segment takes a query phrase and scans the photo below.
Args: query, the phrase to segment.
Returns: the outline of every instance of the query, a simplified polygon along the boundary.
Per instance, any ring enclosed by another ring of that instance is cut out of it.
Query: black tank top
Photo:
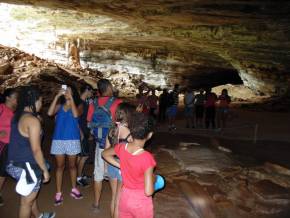
[[[12,161],[15,162],[28,162],[32,164],[36,163],[31,147],[29,140],[29,138],[27,137],[22,136],[18,129],[18,123],[20,123],[13,120],[12,122],[11,129],[10,142],[8,146],[8,163]]]

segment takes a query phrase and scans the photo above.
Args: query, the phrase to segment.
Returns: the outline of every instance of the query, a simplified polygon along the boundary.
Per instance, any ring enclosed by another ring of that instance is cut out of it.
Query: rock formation
[[[9,46],[14,46],[33,54],[60,63],[66,63],[68,58],[67,48],[73,40],[77,40],[80,51],[81,64],[83,68],[91,68],[105,73],[109,72],[125,73],[131,75],[141,75],[144,81],[155,86],[170,86],[176,82],[194,88],[219,85],[230,83],[242,83],[259,94],[276,95],[283,95],[289,91],[290,76],[289,72],[290,44],[290,3],[284,0],[274,1],[265,1],[255,0],[251,1],[229,0],[216,1],[210,0],[198,0],[170,1],[158,0],[138,1],[132,0],[120,1],[116,0],[106,1],[67,1],[51,0],[45,1],[23,0],[0,0],[9,4],[1,4],[3,13],[0,24],[2,30],[0,43]],[[10,6],[15,3],[20,7]]]

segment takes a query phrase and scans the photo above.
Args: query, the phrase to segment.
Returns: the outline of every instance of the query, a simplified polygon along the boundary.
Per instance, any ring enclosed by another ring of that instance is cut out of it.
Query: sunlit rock
[[[132,1],[65,1],[52,0],[46,1],[6,0],[1,6],[0,32],[1,36],[0,44],[16,47],[42,58],[66,65],[69,60],[69,48],[72,42],[76,39],[80,54],[80,61],[82,68],[90,68],[103,72],[115,71],[132,75],[141,75],[144,81],[153,86],[170,87],[175,83],[194,88],[208,87],[230,83],[242,83],[260,95],[284,95],[289,92],[289,50],[289,3],[285,1],[252,1],[248,2],[236,1],[232,2],[222,1],[218,3],[207,1]],[[5,3],[18,3],[15,5]]]

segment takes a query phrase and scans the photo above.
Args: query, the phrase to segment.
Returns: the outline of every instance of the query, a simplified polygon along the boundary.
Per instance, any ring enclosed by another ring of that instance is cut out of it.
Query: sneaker
[[[89,183],[83,178],[77,179],[77,182],[76,182],[79,186],[84,187],[90,186],[89,185]]]
[[[54,205],[57,206],[61,205],[63,202],[63,197],[61,192],[57,193],[56,193],[55,197],[55,201]]]
[[[54,218],[56,214],[57,213],[51,212],[45,212],[41,213],[42,214],[38,217],[41,218]]]
[[[77,199],[82,199],[83,197],[83,196],[77,188],[73,188],[70,194],[72,196],[70,197],[74,197],[72,198],[79,200]]]
[[[103,178],[105,179],[103,180],[109,181],[110,178],[108,172],[105,172]]]
[[[92,176],[86,175],[85,175],[81,177],[85,180],[91,180],[92,178]]]

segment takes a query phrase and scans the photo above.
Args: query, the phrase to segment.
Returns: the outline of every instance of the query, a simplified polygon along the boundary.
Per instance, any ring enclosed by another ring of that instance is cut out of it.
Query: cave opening
[[[85,199],[79,201],[69,200],[69,185],[64,188],[64,204],[58,208],[53,206],[55,190],[55,158],[49,153],[56,119],[47,115],[48,109],[56,94],[64,84],[78,87],[88,84],[95,89],[100,78],[109,79],[122,100],[144,108],[144,113],[151,112],[157,124],[152,138],[145,149],[153,153],[157,163],[156,173],[164,176],[167,184],[163,190],[153,195],[155,218],[197,217],[206,218],[289,217],[290,194],[289,129],[290,115],[289,111],[290,99],[285,93],[290,93],[289,59],[290,55],[290,27],[289,23],[290,3],[286,1],[215,1],[208,0],[160,1],[113,0],[109,1],[68,1],[0,0],[0,93],[7,88],[28,85],[37,85],[41,90],[43,97],[43,107],[41,114],[44,136],[43,146],[44,155],[53,166],[51,172],[52,182],[44,186],[38,197],[41,206],[57,212],[57,217],[110,217],[110,185],[105,181],[100,207],[94,207],[89,210],[94,197],[92,190],[77,185]],[[0,185],[0,216],[17,218],[15,183],[10,177],[2,190]],[[149,102],[149,96],[155,88],[158,98],[166,87],[171,94],[174,84],[180,84],[180,89],[174,102],[168,97],[163,105],[164,120],[160,119],[161,103]],[[92,143],[87,164],[83,174],[89,185],[94,186],[95,143]],[[197,105],[198,90],[210,88],[216,94],[209,103],[207,95],[202,95]],[[139,87],[144,88],[141,98],[136,99]],[[70,184],[70,177],[64,173],[64,184]],[[83,101],[92,104],[96,99],[88,98]],[[221,94],[227,89],[230,99]],[[1,207],[1,196],[3,196],[5,207]],[[170,113],[176,111],[174,119]],[[186,93],[185,89],[190,87],[190,92]],[[186,94],[189,99],[186,105]]]

